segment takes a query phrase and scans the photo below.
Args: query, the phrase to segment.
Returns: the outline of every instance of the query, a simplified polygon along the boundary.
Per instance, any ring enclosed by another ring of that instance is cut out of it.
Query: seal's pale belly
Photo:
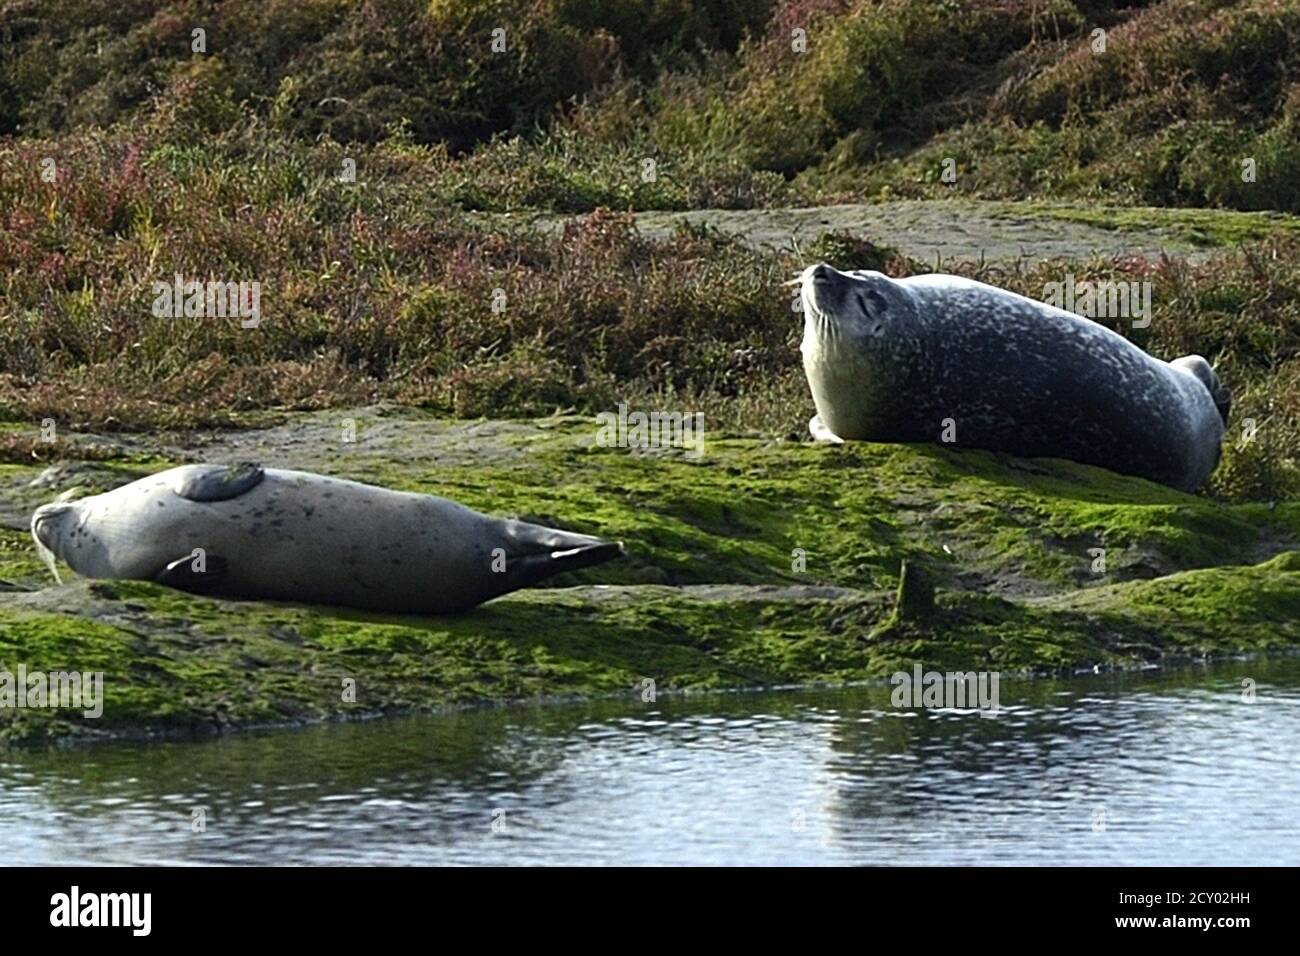
[[[1207,388],[1190,373],[1150,356],[1118,334],[1081,317],[990,286],[950,276],[922,276],[891,282],[908,296],[892,303],[893,319],[873,323],[865,333],[809,319],[802,351],[810,388],[821,422],[840,438],[890,442],[939,442],[1033,457],[1061,457],[1192,490],[1200,485],[1217,464],[1224,423]]]

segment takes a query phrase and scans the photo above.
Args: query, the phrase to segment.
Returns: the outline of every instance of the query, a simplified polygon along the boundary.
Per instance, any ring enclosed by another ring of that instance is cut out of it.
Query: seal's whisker
[[[60,585],[63,583],[57,567],[57,561],[55,556],[52,551],[48,548],[33,535],[35,542],[35,548],[42,563],[50,572],[54,578],[55,582]]]

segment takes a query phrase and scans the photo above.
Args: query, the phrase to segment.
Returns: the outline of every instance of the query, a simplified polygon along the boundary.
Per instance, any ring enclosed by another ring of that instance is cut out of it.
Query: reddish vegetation
[[[48,415],[65,425],[128,428],[228,423],[265,410],[396,399],[460,415],[536,415],[561,407],[603,409],[622,396],[688,396],[725,422],[798,430],[807,411],[785,281],[803,261],[755,251],[704,230],[651,243],[614,209],[770,205],[848,195],[1074,196],[1300,210],[1300,18],[1294,4],[1271,1],[1155,3],[865,0],[503,0],[236,0],[218,5],[164,0],[0,0],[0,416],[27,426]],[[1293,448],[1300,447],[1300,276],[1294,242],[1279,239],[1197,268],[1137,259],[1099,265],[1105,278],[1150,277],[1159,311],[1141,344],[1162,357],[1198,350],[1219,363],[1238,394],[1236,414],[1268,423],[1275,440],[1230,451],[1219,491],[1263,498],[1294,486]],[[184,279],[261,282],[265,322],[255,331],[223,319],[158,319],[150,312],[153,282]],[[549,236],[515,224],[537,209],[592,214]],[[833,237],[820,254],[842,265],[873,252],[857,237]],[[1036,295],[1045,273],[987,276]],[[962,172],[957,188],[940,182],[935,171],[950,156]],[[1244,151],[1258,161],[1259,180],[1243,184],[1237,162]],[[508,25],[506,54],[484,46],[500,18]],[[1099,24],[1116,56],[1093,54],[1088,39]],[[789,30],[807,27],[808,53],[790,51]],[[208,54],[189,51],[195,24],[207,30]],[[482,209],[523,211],[509,220],[470,215]],[[345,159],[356,162],[357,182],[339,181]]]

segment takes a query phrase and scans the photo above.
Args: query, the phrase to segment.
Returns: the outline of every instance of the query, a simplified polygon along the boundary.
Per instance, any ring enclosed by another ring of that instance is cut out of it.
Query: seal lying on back
[[[53,570],[56,555],[78,573],[93,578],[154,580],[187,591],[233,597],[312,602],[407,613],[441,613],[465,610],[491,598],[533,584],[558,573],[604,562],[623,553],[619,544],[515,520],[494,519],[441,497],[396,491],[309,473],[242,466],[190,465],[167,470],[100,495],[38,508],[31,521],[32,536]]]
[[[1189,492],[1199,487],[1218,464],[1231,398],[1204,357],[1192,355],[1166,362],[1155,359],[1115,332],[1085,318],[995,287],[952,275],[933,274],[895,280],[875,271],[844,272],[816,264],[799,277],[806,326],[801,352],[817,412],[809,425],[814,437],[829,441],[932,442],[947,439],[958,445],[1034,457],[1064,458],[1154,480]]]

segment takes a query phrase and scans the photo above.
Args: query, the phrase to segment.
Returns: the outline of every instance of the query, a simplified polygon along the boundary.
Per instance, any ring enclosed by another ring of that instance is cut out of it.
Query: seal
[[[817,414],[809,423],[813,437],[824,441],[943,442],[1023,456],[1063,458],[1145,478],[1186,491],[1197,490],[1217,465],[1232,398],[1204,357],[1191,355],[1167,362],[1156,359],[1120,335],[1086,318],[993,286],[953,275],[931,274],[896,280],[876,271],[843,272],[820,263],[805,269],[798,279],[806,324],[801,353]]]
[[[496,519],[441,497],[396,491],[316,474],[243,465],[188,465],[164,471],[99,495],[41,506],[33,515],[30,529],[44,561],[54,571],[56,556],[81,575],[93,578],[152,580],[193,593],[231,597],[308,602],[383,611],[438,614],[464,611],[492,598],[563,572],[604,562],[623,554],[621,544],[520,521]]]

